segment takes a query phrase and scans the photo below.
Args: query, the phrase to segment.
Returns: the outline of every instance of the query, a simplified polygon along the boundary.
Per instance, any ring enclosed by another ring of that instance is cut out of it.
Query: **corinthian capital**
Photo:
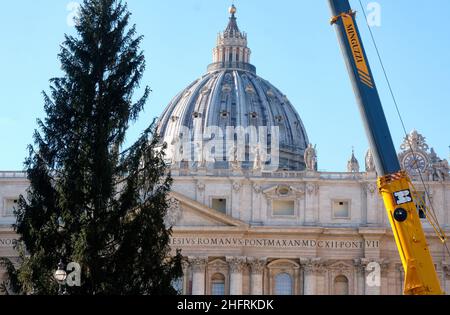
[[[250,265],[251,271],[254,274],[262,274],[264,270],[266,263],[266,258],[258,258],[252,257],[247,259],[248,264]]]
[[[237,273],[242,272],[246,263],[246,261],[245,257],[237,256],[238,257],[232,256],[234,257],[226,257],[226,261],[228,262],[230,268],[230,272],[233,273]]]
[[[364,273],[365,271],[365,264],[364,266],[360,258],[357,259],[354,259],[353,261],[353,265],[358,273]]]
[[[321,273],[325,271],[325,265],[321,258],[300,258],[300,263],[306,275],[310,274]]]
[[[198,256],[200,257],[189,257],[189,262],[191,266],[193,271],[203,271],[205,268],[208,261],[208,258],[203,256]]]

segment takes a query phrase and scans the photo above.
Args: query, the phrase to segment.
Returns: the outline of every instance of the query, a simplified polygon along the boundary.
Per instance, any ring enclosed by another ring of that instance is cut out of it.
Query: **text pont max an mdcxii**
[[[284,239],[262,238],[250,238],[228,237],[171,237],[171,246],[208,246],[239,247],[265,247],[288,248],[314,248],[347,249],[379,248],[380,245],[378,240],[328,240],[300,239]]]

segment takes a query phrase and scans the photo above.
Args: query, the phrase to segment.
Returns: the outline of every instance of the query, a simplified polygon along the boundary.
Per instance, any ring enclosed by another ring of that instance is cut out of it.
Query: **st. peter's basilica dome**
[[[174,166],[191,167],[202,165],[209,168],[224,169],[231,168],[232,153],[223,146],[215,152],[222,151],[224,158],[205,159],[207,158],[192,159],[185,156],[179,159],[175,157],[183,155],[176,143],[190,141],[193,153],[196,149],[193,147],[204,147],[206,142],[218,139],[236,141],[236,135],[230,135],[225,131],[227,127],[244,128],[255,127],[256,132],[260,133],[260,127],[267,127],[267,136],[268,156],[275,151],[271,147],[275,142],[279,148],[278,169],[295,170],[305,170],[304,153],[309,143],[306,131],[298,113],[285,95],[270,83],[256,74],[256,69],[250,62],[251,51],[247,46],[247,34],[240,31],[237,25],[235,16],[236,8],[232,5],[228,25],[224,31],[218,35],[217,44],[213,51],[213,63],[208,66],[207,73],[176,95],[162,114],[158,123],[158,132],[162,138],[168,145],[167,155]],[[245,153],[239,167],[246,169],[256,167],[253,151],[246,143],[245,147]],[[271,131],[273,127],[278,127],[278,141],[274,141],[275,133]],[[216,132],[217,128],[222,129],[223,133]]]

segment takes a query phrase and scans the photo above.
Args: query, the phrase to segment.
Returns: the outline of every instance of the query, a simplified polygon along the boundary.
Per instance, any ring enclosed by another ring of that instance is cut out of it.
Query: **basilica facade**
[[[404,272],[383,203],[377,189],[375,168],[370,149],[361,165],[353,153],[349,159],[346,173],[318,172],[316,151],[311,144],[299,115],[287,97],[278,89],[256,74],[256,67],[250,63],[251,52],[247,45],[247,35],[239,30],[236,17],[236,8],[231,6],[228,26],[218,37],[213,53],[213,63],[209,65],[206,73],[175,96],[159,119],[158,132],[168,145],[167,158],[174,179],[166,222],[173,230],[171,244],[172,250],[181,249],[184,257],[184,276],[174,284],[183,295],[315,295],[344,294],[357,295],[402,294]],[[450,293],[450,258],[425,217],[425,206],[432,206],[444,230],[450,232],[450,178],[447,160],[439,158],[420,133],[414,130],[407,136],[399,151],[399,161],[412,177],[418,197],[425,199],[425,204],[417,204],[442,288]],[[20,194],[24,194],[29,184],[23,172],[0,172],[0,256],[13,258],[16,254],[13,249],[16,237],[11,226],[15,221],[13,210]]]

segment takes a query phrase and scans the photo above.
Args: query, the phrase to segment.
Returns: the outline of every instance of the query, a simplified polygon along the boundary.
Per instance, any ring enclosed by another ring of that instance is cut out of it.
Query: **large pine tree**
[[[81,7],[76,37],[66,35],[59,56],[64,76],[51,80],[51,94],[44,94],[46,119],[38,122],[40,129],[34,133],[34,145],[29,147],[29,155],[25,163],[30,185],[27,195],[20,198],[15,229],[26,252],[18,269],[8,268],[12,286],[21,293],[56,294],[59,290],[53,274],[60,260],[79,263],[82,268],[81,287],[69,288],[69,293],[78,294],[175,294],[171,282],[181,275],[181,254],[171,255],[169,245],[170,230],[163,225],[171,179],[164,161],[164,146],[161,146],[153,125],[147,129],[133,146],[123,151],[123,144],[129,124],[137,119],[151,90],[147,87],[137,102],[132,95],[139,86],[145,67],[144,55],[140,48],[142,37],[136,35],[135,26],[129,26],[130,16],[127,6],[119,0],[85,0]]]

